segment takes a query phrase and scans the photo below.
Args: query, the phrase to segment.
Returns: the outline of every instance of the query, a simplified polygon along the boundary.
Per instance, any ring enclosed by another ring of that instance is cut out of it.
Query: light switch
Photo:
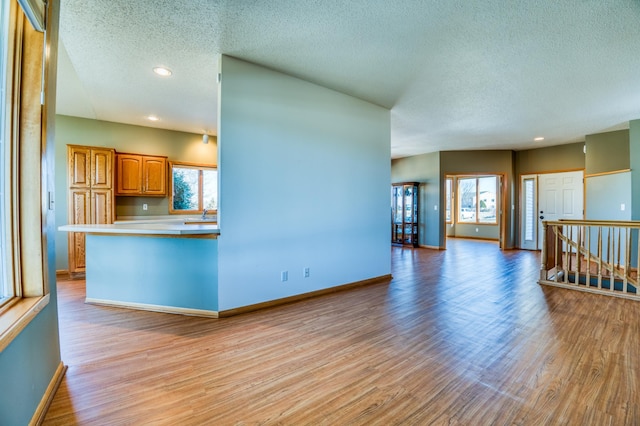
[[[625,205],[623,202],[620,206],[620,210],[623,211],[625,211],[626,206]]]

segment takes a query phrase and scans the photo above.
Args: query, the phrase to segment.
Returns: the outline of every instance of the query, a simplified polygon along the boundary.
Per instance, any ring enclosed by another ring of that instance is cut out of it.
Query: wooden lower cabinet
[[[113,189],[106,190],[98,189],[91,191],[90,199],[91,201],[91,211],[92,219],[90,223],[97,224],[109,224],[113,222]]]

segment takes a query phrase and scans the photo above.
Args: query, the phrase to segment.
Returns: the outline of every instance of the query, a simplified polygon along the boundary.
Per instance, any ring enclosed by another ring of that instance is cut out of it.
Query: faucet
[[[204,219],[205,221],[206,217],[208,211],[207,209],[203,209],[202,218],[203,221]]]

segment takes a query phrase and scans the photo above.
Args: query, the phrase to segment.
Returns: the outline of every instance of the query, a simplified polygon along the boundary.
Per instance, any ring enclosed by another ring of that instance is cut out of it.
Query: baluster
[[[617,269],[620,269],[621,251],[621,228],[618,227],[617,230],[617,237],[618,235],[617,244],[617,250],[616,261]]]
[[[576,224],[575,228],[576,232],[575,257],[575,269],[576,267],[575,274],[575,282],[578,286],[582,264],[581,259],[581,252],[580,248],[582,243],[582,228]]]
[[[590,287],[590,278],[591,272],[590,274],[591,262],[591,244],[592,230],[591,226],[587,226],[589,227],[585,227],[585,240],[584,255],[586,259],[586,274],[585,281],[587,287]]]
[[[571,269],[571,262],[569,250],[569,242],[572,238],[572,228],[569,226],[563,226],[564,235],[566,236],[566,242],[563,246],[564,262],[564,283],[568,283],[568,276]]]
[[[597,263],[598,287],[600,290],[602,287],[602,254],[603,256],[602,249],[602,226],[599,226],[598,228],[597,255],[598,259]]]
[[[542,230],[543,234],[543,241],[541,253],[540,279],[541,280],[548,280],[548,271],[547,269],[549,265],[549,261],[547,257],[548,256],[547,249],[549,237],[548,232],[548,226],[545,220],[542,222],[543,228]]]
[[[612,254],[612,248],[613,244],[612,240],[613,236],[613,229],[612,227],[608,227],[607,246],[607,259],[605,264],[605,268],[607,272],[610,276],[611,270],[610,265],[614,264],[613,263]],[[609,289],[610,291],[611,287],[611,285]]]
[[[623,288],[623,292],[626,293],[628,292],[628,276],[630,272],[629,265],[630,267],[630,252],[631,248],[630,241],[630,228],[625,226],[625,235],[626,239],[625,244],[625,264],[624,271]]]
[[[556,270],[555,277],[555,281],[558,282],[558,274],[560,274],[560,253],[558,253],[558,238],[560,238],[559,231],[559,225],[552,225],[555,232],[553,234],[553,260],[555,264],[554,267]]]
[[[635,279],[634,286],[636,290],[636,296],[640,290],[637,285],[640,284],[640,228],[636,228],[637,233],[636,231],[635,233],[636,237],[636,242],[635,242],[637,254],[637,256],[635,268]]]

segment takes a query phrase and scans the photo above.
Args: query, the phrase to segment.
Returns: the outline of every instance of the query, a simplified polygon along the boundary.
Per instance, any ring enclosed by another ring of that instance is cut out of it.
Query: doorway
[[[461,174],[459,175],[446,175],[444,184],[445,194],[445,248],[447,238],[452,237],[491,240],[498,242],[500,247],[503,248],[506,232],[504,222],[504,176],[500,174]]]

